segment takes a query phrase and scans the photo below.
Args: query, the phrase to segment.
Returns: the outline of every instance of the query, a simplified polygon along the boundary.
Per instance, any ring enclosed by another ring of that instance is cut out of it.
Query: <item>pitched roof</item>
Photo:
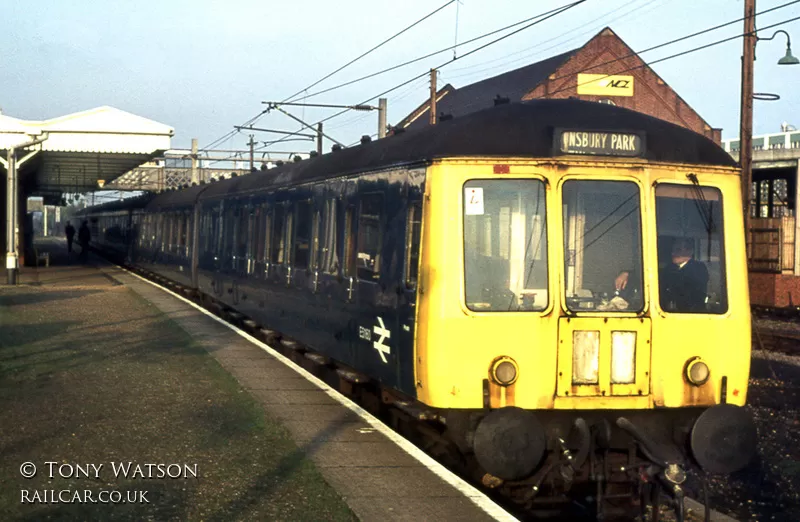
[[[507,98],[513,103],[521,101],[523,96],[537,86],[579,50],[575,49],[565,53],[459,88],[455,88],[437,102],[437,112],[451,115],[457,117],[493,106],[496,96]],[[416,111],[410,116],[398,123],[396,127],[404,127],[408,129],[414,129],[428,124],[427,118],[418,118],[427,111]],[[422,105],[427,108],[427,101]]]

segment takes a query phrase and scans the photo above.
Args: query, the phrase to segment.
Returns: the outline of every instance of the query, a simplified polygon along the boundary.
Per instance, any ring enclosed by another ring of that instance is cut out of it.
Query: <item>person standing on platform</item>
[[[65,228],[65,232],[67,243],[68,253],[72,253],[72,247],[75,234],[75,229],[68,220]]]
[[[85,263],[88,261],[88,252],[91,235],[88,225],[88,221],[83,221],[83,222],[78,232],[78,241],[82,248],[80,256],[81,261]]]

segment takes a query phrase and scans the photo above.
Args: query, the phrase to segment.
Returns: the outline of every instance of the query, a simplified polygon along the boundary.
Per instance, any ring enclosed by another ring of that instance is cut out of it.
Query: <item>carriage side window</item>
[[[179,254],[184,257],[187,257],[188,235],[193,227],[193,216],[187,211],[183,211],[181,217],[180,247]]]
[[[166,212],[162,212],[159,216],[160,217],[159,224],[159,234],[160,232],[159,245],[161,253],[166,253],[168,247],[169,217]]]
[[[356,267],[355,230],[355,205],[348,205],[345,215],[344,263],[344,275],[352,277],[356,275]]]
[[[313,214],[312,233],[312,244],[311,255],[312,269],[318,269],[320,265],[320,236],[321,218],[320,213],[317,209]]]
[[[418,272],[419,257],[421,237],[421,226],[422,206],[422,202],[412,202],[408,209],[408,213],[406,229],[406,249],[405,264],[406,284],[407,288],[412,289],[416,287]]]
[[[285,211],[285,207],[281,204],[275,205],[272,219],[271,238],[271,250],[270,259],[272,263],[281,264],[284,262],[284,237]]]
[[[247,245],[248,245],[250,217],[250,209],[248,205],[240,204],[237,209],[236,234],[235,249],[234,254],[236,260],[233,269],[244,269],[248,250]]]
[[[285,216],[285,223],[283,240],[284,244],[284,252],[283,254],[286,265],[290,264],[292,260],[291,256],[292,252],[292,244],[294,229],[294,213],[287,209]]]
[[[337,198],[331,198],[326,201],[324,212],[321,255],[322,259],[321,263],[322,269],[325,273],[332,274],[337,274],[339,269],[338,234],[337,226],[339,211],[338,213],[339,204]]]
[[[312,224],[311,201],[299,201],[296,204],[297,217],[296,215],[296,231],[294,246],[293,265],[297,268],[309,268],[311,249]]]
[[[656,186],[656,210],[659,302],[662,310],[674,313],[694,313],[723,314],[728,310],[723,233],[722,194],[717,188],[694,185],[665,184]]]
[[[381,222],[381,216],[383,205],[383,194],[379,193],[372,194],[364,194],[360,199],[360,209],[357,234],[358,239],[357,254],[357,274],[360,279],[369,280],[379,279],[380,269],[382,239]]]
[[[211,222],[211,234],[209,240],[209,253],[217,257],[219,256],[221,241],[222,217],[221,207],[215,207],[213,206],[209,209]]]
[[[247,238],[247,260],[248,258],[247,269],[248,273],[252,273],[252,261],[254,261],[256,256],[257,240],[255,236],[257,219],[260,213],[260,208],[252,205],[248,213]]]
[[[596,311],[625,312],[640,311],[644,308],[643,285],[640,192],[638,185],[632,182],[583,180],[570,180],[564,183],[562,195],[563,217],[565,294],[567,309],[574,311]],[[617,282],[621,276],[626,283],[617,290]]]
[[[165,213],[164,218],[164,238],[163,249],[165,253],[172,253],[173,240],[174,234],[174,213]]]
[[[235,208],[231,202],[230,206],[224,207],[223,231],[222,240],[222,249],[220,257],[223,269],[230,269],[233,265],[233,258],[235,254],[235,236],[236,226],[238,219],[238,215],[236,207]]]
[[[544,184],[537,180],[470,180],[464,186],[464,258],[466,305],[472,311],[539,311],[545,309],[549,300],[547,278],[547,246]]]
[[[254,219],[255,219],[256,236],[255,242],[255,258],[256,262],[264,262],[266,250],[266,240],[268,221],[266,209],[266,205],[262,205],[257,207]]]
[[[272,232],[273,214],[273,210],[268,204],[264,204],[264,221],[263,225],[264,231],[264,244],[263,248],[265,262],[270,263],[272,260],[272,240],[273,236]]]

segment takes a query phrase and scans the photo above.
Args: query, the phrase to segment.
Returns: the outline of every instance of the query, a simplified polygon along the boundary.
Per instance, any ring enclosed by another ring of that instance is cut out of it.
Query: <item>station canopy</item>
[[[43,196],[48,200],[60,199],[61,194],[96,190],[134,168],[161,155],[169,148],[174,129],[166,125],[108,106],[98,108],[41,121],[23,120],[0,114],[0,161],[7,170],[6,159],[10,148],[16,148],[17,154],[20,186],[27,196]],[[27,147],[23,145],[36,140],[44,140],[38,144]]]

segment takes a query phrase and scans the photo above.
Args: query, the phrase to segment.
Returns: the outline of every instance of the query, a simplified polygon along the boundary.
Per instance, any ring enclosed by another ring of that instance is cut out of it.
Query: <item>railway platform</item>
[[[79,264],[77,254],[68,257],[64,240],[51,238],[37,243],[41,252],[49,252],[50,267],[24,268],[18,286],[0,288],[0,489],[0,512],[3,519],[54,519],[367,520],[513,520],[511,516],[472,487],[465,484],[353,404],[341,403],[333,392],[284,363],[281,355],[173,294],[92,255],[87,264]]]

